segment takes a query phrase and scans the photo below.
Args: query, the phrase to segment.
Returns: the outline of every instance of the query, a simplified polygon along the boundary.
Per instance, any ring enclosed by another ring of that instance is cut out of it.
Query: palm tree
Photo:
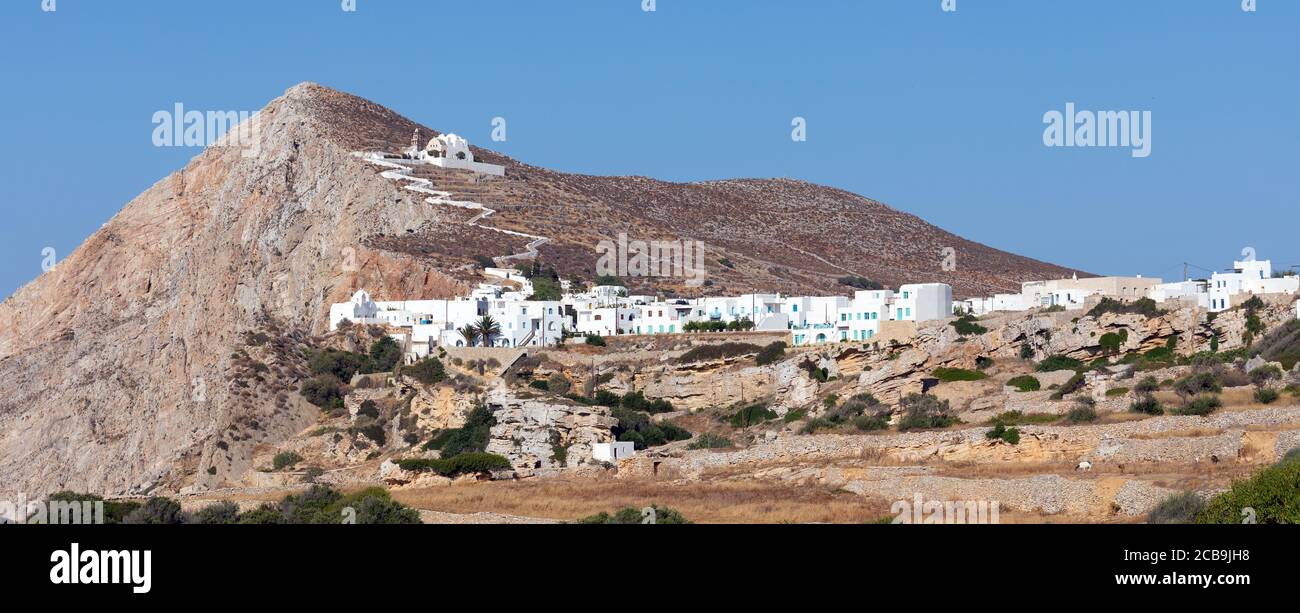
[[[467,347],[473,347],[479,335],[476,325],[470,323],[459,329],[458,331],[465,340]]]
[[[488,347],[492,346],[493,337],[501,335],[501,329],[498,323],[489,315],[484,315],[474,327],[477,334],[483,341],[483,346]]]

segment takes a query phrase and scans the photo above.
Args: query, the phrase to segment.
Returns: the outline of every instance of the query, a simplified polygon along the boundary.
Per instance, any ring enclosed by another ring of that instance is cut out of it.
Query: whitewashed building
[[[1232,272],[1214,273],[1208,283],[1209,310],[1217,312],[1226,310],[1256,294],[1293,294],[1300,290],[1300,277],[1295,276],[1273,277],[1271,260],[1234,261]]]
[[[615,463],[621,459],[635,455],[635,447],[633,442],[612,442],[608,443],[597,443],[592,446],[592,458],[597,461]]]
[[[570,321],[560,301],[524,301],[503,299],[488,302],[488,313],[500,327],[500,334],[492,338],[492,345],[498,347],[554,346],[562,337],[566,329],[570,328]]]
[[[379,305],[372,300],[369,293],[364,290],[357,290],[349,302],[330,305],[330,329],[335,330],[341,322],[345,319],[353,323],[362,324],[379,324],[384,323],[378,317]]]
[[[423,150],[416,153],[416,158],[429,164],[443,168],[467,170],[487,175],[498,176],[505,176],[505,170],[504,166],[477,162],[467,140],[457,135],[448,133],[440,135],[430,140]]]
[[[879,333],[881,321],[909,321],[920,322],[945,319],[952,316],[953,310],[952,289],[947,284],[903,284],[897,293],[891,290],[865,290],[856,292],[853,298],[836,303],[836,313],[833,321],[825,322],[820,317],[813,319],[804,319],[802,325],[791,325],[791,343],[795,346],[836,342],[870,341]]]

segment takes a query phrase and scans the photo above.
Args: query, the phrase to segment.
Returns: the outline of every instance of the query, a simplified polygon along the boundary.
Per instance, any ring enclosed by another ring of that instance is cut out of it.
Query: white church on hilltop
[[[467,170],[482,174],[494,176],[505,176],[505,166],[477,162],[467,140],[455,134],[442,134],[430,140],[422,149],[418,149],[418,131],[416,131],[411,149],[406,152],[413,158],[441,168]]]

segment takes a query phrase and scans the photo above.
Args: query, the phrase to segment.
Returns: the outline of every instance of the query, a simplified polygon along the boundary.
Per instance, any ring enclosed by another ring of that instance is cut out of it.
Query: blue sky
[[[1241,11],[1241,0],[958,0],[956,13],[944,13],[938,0],[657,0],[655,13],[642,12],[641,0],[357,0],[356,12],[343,12],[340,0],[57,0],[56,12],[41,12],[41,0],[6,0],[1,8],[0,176],[5,214],[0,239],[0,294],[7,295],[40,273],[44,247],[66,255],[138,193],[187,162],[198,151],[152,146],[153,114],[181,102],[195,110],[256,110],[297,82],[310,80],[367,97],[436,129],[455,132],[529,163],[572,172],[645,175],[680,181],[738,177],[793,177],[855,191],[990,246],[1098,273],[1182,276],[1182,261],[1222,270],[1247,246],[1281,266],[1300,265],[1300,113],[1300,1],[1260,0],[1254,14]],[[1069,102],[1082,109],[1152,111],[1152,156],[1134,160],[1126,149],[1044,147],[1042,115]],[[508,142],[489,143],[493,116],[508,119]],[[791,120],[798,115],[808,121],[808,141],[791,141]]]

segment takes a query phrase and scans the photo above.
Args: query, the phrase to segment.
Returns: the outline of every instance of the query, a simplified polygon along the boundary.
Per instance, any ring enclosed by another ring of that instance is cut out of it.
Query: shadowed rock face
[[[230,146],[210,148],[133,200],[62,262],[0,304],[0,376],[8,391],[0,400],[0,494],[38,496],[65,489],[111,494],[215,487],[249,467],[254,445],[291,436],[311,424],[316,414],[292,392],[302,377],[302,351],[323,328],[329,303],[345,301],[358,287],[380,299],[448,297],[467,290],[468,276],[453,270],[476,255],[499,256],[519,250],[511,238],[465,227],[466,212],[430,204],[350,154],[358,150],[401,150],[419,126],[379,105],[313,84],[301,84],[270,103],[257,117],[257,155]],[[964,241],[911,216],[852,194],[795,181],[730,181],[679,185],[642,178],[593,177],[555,173],[476,148],[480,161],[507,165],[509,176],[488,186],[466,186],[497,209],[496,226],[551,236],[542,256],[567,275],[595,268],[594,242],[624,232],[643,238],[683,238],[706,241],[714,293],[764,289],[812,292],[836,289],[835,278],[851,273],[886,282],[946,280],[962,294],[1009,288],[1022,279],[1067,275],[1070,271]],[[253,330],[295,340],[282,347],[249,349],[244,335]],[[271,371],[258,380],[247,379],[241,351]],[[939,272],[939,249],[957,249],[957,272]],[[736,269],[714,270],[720,258],[730,259]],[[462,186],[464,178],[434,177]],[[421,127],[425,139],[438,133]]]
[[[131,202],[52,271],[30,283],[0,305],[0,373],[9,392],[0,401],[0,489],[36,496],[63,489],[116,493],[180,484],[179,476],[192,475],[199,483],[218,484],[231,463],[239,466],[239,447],[296,433],[313,418],[298,402],[276,411],[267,389],[249,397],[232,385],[231,354],[243,347],[246,330],[320,331],[327,307],[363,286],[382,299],[409,295],[450,296],[464,285],[406,255],[370,250],[361,243],[365,237],[445,222],[445,211],[424,206],[350,156],[350,143],[336,141],[326,108],[364,103],[313,85],[302,85],[273,102],[259,115],[261,155],[245,158],[237,148],[211,148]],[[376,124],[398,121],[368,105]]]

